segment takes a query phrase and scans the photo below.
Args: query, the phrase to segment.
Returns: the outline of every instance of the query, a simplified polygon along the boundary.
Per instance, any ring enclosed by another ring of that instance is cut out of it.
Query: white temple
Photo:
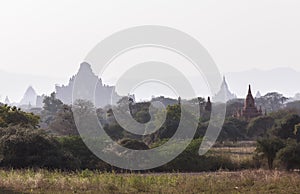
[[[213,102],[226,102],[232,99],[234,99],[238,97],[234,94],[230,92],[228,85],[225,79],[225,76],[223,76],[223,81],[220,88],[219,92],[213,97]]]

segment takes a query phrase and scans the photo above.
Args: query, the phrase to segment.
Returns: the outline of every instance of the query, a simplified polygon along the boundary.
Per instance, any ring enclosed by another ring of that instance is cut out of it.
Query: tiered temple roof
[[[244,107],[240,110],[238,110],[234,116],[237,117],[242,118],[249,119],[259,116],[263,115],[262,114],[262,110],[260,106],[260,110],[259,108],[258,110],[255,104],[255,101],[252,94],[251,89],[251,85],[249,85],[248,93],[247,96],[245,100]]]

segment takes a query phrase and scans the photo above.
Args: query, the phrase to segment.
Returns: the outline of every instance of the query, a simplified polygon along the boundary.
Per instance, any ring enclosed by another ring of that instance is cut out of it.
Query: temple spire
[[[212,109],[212,104],[209,96],[206,104],[205,107],[206,112],[207,111],[211,111]]]
[[[240,115],[242,116],[239,116],[248,119],[250,119],[255,117],[263,115],[262,114],[262,107],[260,106],[258,110],[256,106],[255,105],[255,101],[252,95],[251,89],[251,85],[249,84],[248,94],[245,100],[244,107]]]
[[[251,85],[249,84],[248,94],[249,94],[253,93],[251,91]]]

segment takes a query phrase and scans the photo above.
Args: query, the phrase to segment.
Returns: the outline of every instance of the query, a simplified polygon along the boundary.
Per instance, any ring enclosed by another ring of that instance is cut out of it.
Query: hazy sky
[[[49,77],[63,78],[67,81],[70,76],[76,73],[80,64],[91,49],[100,41],[114,32],[130,27],[149,24],[156,25],[163,25],[175,28],[185,32],[196,38],[209,52],[222,72],[239,71],[255,68],[264,69],[270,69],[276,67],[292,67],[300,72],[300,0],[236,0],[216,1],[210,0],[204,1],[148,0],[112,1],[55,0],[17,1],[12,0],[0,2],[0,70],[22,74],[43,75]]]

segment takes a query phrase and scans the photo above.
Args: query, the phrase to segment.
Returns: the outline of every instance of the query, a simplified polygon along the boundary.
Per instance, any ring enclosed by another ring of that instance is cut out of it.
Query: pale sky
[[[19,1],[12,0],[0,2],[0,71],[13,72],[19,74],[39,75],[56,78],[67,82],[70,76],[76,73],[80,64],[84,59],[89,51],[99,42],[111,34],[120,30],[135,26],[151,24],[169,26],[185,32],[196,38],[209,52],[222,72],[242,71],[255,68],[262,69],[270,69],[276,67],[290,67],[300,72],[300,1],[296,0],[235,0],[217,1],[209,0],[205,1],[145,0],[113,1],[53,0]],[[5,88],[0,89],[0,95],[5,95]],[[42,88],[37,92],[45,92]]]

